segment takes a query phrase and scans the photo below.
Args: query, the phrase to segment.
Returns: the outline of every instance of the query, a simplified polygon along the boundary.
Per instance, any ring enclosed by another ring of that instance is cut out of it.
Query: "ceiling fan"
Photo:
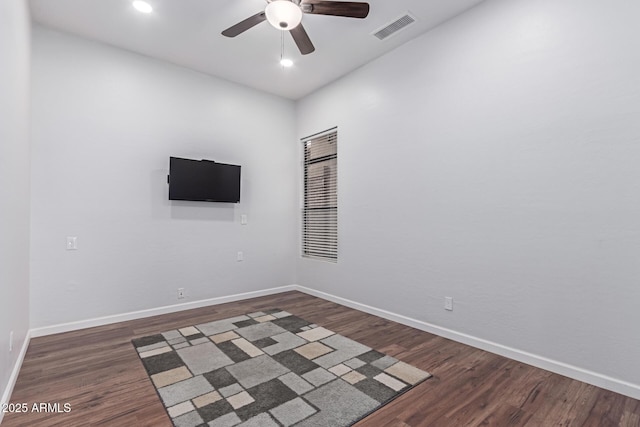
[[[315,48],[301,23],[303,13],[311,14],[326,15],[365,19],[369,12],[369,4],[361,2],[309,0],[267,0],[268,4],[264,10],[224,30],[221,34],[227,37],[235,37],[262,22],[266,20],[277,29],[290,32],[301,54],[305,55],[313,52]]]

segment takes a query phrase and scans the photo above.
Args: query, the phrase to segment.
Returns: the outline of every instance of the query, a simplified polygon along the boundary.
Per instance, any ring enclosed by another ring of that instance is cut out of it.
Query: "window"
[[[337,201],[337,129],[333,128],[320,134],[302,139],[303,144],[304,190],[303,199],[302,225],[303,229],[302,256],[336,262],[338,254]]]

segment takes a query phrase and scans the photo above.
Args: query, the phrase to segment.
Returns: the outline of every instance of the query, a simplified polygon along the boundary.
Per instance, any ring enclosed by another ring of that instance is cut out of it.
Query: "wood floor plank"
[[[384,319],[298,292],[289,292],[269,296],[32,339],[11,399],[12,403],[70,403],[72,410],[68,413],[49,413],[35,412],[6,414],[2,426],[136,426],[171,427],[171,423],[131,343],[131,339],[160,332],[270,308],[283,309],[430,372],[434,376],[355,425],[359,427],[559,426],[598,426],[640,427],[640,402],[636,400]]]

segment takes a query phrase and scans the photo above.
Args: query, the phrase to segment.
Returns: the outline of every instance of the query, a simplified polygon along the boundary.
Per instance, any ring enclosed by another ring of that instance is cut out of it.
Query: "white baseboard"
[[[26,354],[30,342],[31,336],[30,331],[27,331],[25,338],[23,342],[22,346],[10,375],[8,383],[4,391],[0,400],[0,404],[5,403],[10,403],[10,399]],[[0,423],[1,425],[4,416],[4,412],[0,410]]]
[[[288,291],[297,290],[296,286],[291,285],[263,290],[255,291],[232,295],[201,300],[185,303],[149,309],[101,317],[31,329],[31,337],[38,337],[88,328],[154,316],[182,311],[197,308],[259,297]]]
[[[578,367],[524,351],[479,338],[384,310],[323,292],[304,287],[296,284],[295,289],[307,294],[327,300],[393,321],[477,348],[543,369],[636,399],[640,399],[640,385],[631,383]]]

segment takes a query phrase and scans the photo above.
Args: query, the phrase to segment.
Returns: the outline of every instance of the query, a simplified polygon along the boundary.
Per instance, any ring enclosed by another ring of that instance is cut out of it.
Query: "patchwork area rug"
[[[175,427],[225,427],[229,426],[258,427],[294,426],[305,427],[338,427],[351,425],[429,377],[428,373],[277,308],[170,331],[133,340],[134,345]]]

